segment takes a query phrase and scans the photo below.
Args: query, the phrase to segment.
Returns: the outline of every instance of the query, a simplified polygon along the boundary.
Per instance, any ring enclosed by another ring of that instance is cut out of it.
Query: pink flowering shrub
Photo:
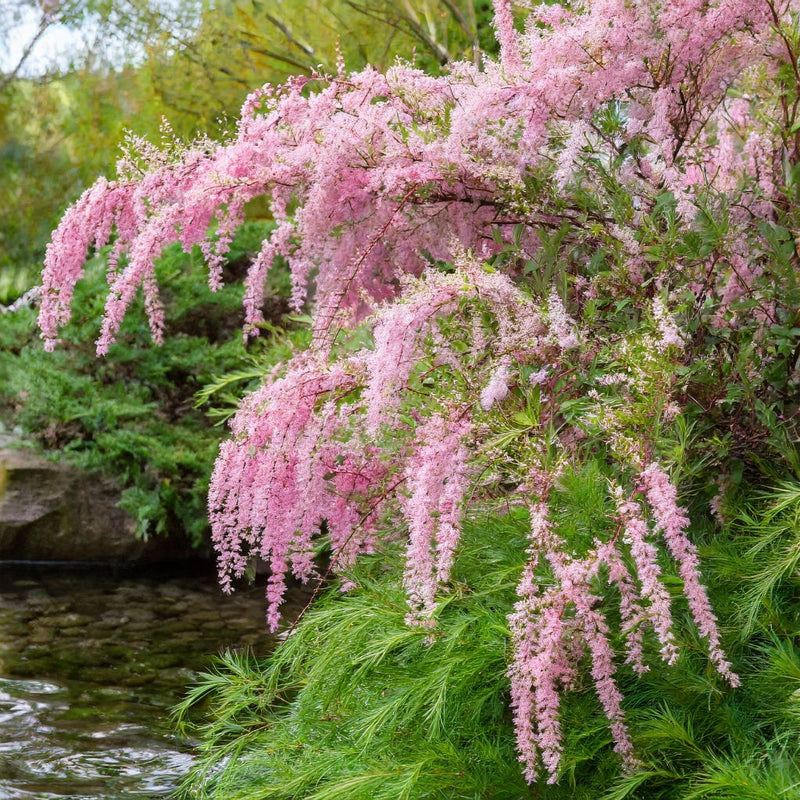
[[[435,628],[438,599],[446,592],[463,517],[478,508],[527,504],[531,519],[529,556],[511,618],[511,697],[520,758],[527,780],[557,779],[562,747],[560,693],[574,686],[585,656],[618,753],[627,766],[636,763],[618,683],[607,597],[616,597],[627,665],[645,673],[649,638],[669,665],[679,657],[671,593],[662,578],[667,553],[677,567],[687,604],[716,671],[733,687],[738,684],[703,584],[689,523],[663,445],[682,415],[711,414],[759,393],[764,416],[797,387],[796,255],[791,223],[798,161],[795,11],[794,2],[606,0],[529,7],[520,31],[507,0],[494,1],[500,62],[452,65],[446,76],[434,79],[402,63],[388,71],[301,78],[252,93],[230,140],[167,153],[146,146],[121,163],[117,182],[99,181],[67,212],[48,249],[39,325],[47,348],[55,346],[88,250],[111,243],[108,298],[96,349],[106,354],[139,286],[157,342],[165,329],[154,267],[165,245],[200,246],[209,264],[211,287],[220,285],[222,259],[251,199],[265,198],[276,223],[245,279],[246,335],[257,335],[266,275],[278,256],[290,264],[293,306],[313,313],[313,345],[265,378],[262,388],[243,400],[213,471],[209,508],[221,582],[227,590],[256,555],[268,563],[268,623],[275,630],[289,573],[304,581],[315,575],[314,540],[324,530],[331,545],[333,570],[347,575],[358,555],[403,535],[410,623]],[[548,515],[549,493],[557,482],[598,457],[608,466],[613,533],[588,530],[580,543],[565,540]],[[726,395],[719,377],[734,350],[740,396]]]

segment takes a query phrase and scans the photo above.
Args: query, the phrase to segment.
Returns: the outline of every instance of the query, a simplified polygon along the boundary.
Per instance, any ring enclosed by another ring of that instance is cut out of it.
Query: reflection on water
[[[272,644],[265,631],[263,588],[252,588],[224,597],[207,569],[173,574],[135,573],[0,565],[0,800],[164,798],[174,789],[191,761],[190,748],[172,733],[168,710],[178,701],[195,673],[209,665],[211,655],[229,647],[249,647],[265,653]]]

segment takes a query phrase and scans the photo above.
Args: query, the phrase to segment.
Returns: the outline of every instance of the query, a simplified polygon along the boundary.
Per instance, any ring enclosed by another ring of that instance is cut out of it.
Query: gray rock
[[[0,560],[62,561],[123,563],[134,562],[149,563],[181,559],[193,555],[187,539],[181,536],[155,537],[146,541],[135,537],[135,522],[127,513],[116,507],[121,491],[110,482],[90,473],[45,459],[42,454],[28,447],[21,447],[19,439],[0,433]]]

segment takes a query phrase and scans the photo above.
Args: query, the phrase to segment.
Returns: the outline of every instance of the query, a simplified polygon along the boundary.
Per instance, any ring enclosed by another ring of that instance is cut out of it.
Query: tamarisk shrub
[[[717,671],[734,687],[737,683],[701,580],[697,552],[661,446],[675,420],[758,399],[761,422],[773,420],[797,386],[797,259],[793,239],[798,148],[798,9],[794,0],[677,0],[601,0],[527,7],[523,33],[517,29],[509,0],[495,0],[500,61],[454,65],[438,79],[400,63],[387,71],[301,77],[251,93],[229,140],[161,150],[135,140],[115,182],[100,180],[67,212],[47,251],[40,319],[46,348],[54,347],[89,248],[110,244],[109,289],[97,350],[106,353],[140,285],[156,341],[164,329],[154,266],[166,244],[199,245],[209,262],[211,287],[219,286],[221,260],[252,198],[265,198],[276,223],[245,279],[246,335],[257,335],[265,276],[278,256],[291,267],[293,304],[313,311],[313,342],[243,401],[214,469],[209,507],[222,584],[227,590],[254,554],[270,563],[268,623],[275,629],[288,573],[305,580],[314,575],[314,537],[326,530],[335,570],[346,573],[359,553],[375,548],[381,538],[407,534],[405,577],[411,623],[430,626],[435,643],[437,597],[446,592],[463,516],[480,504],[528,504],[531,518],[529,557],[510,624],[513,655],[509,673],[519,755],[527,779],[557,779],[561,749],[559,693],[577,685],[585,657],[621,759],[636,763],[616,678],[609,599],[617,597],[627,664],[644,673],[650,629],[662,658],[672,664],[679,654],[658,535],[677,565],[688,605]],[[566,541],[548,515],[548,495],[558,482],[598,456],[611,468],[609,527],[587,528],[581,541]],[[719,384],[721,374],[740,388],[733,395]],[[703,392],[686,391],[699,374]]]

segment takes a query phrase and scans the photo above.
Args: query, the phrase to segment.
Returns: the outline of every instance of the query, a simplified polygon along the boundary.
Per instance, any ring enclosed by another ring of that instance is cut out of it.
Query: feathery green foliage
[[[774,613],[770,601],[785,594],[784,615],[800,611],[798,599],[790,600],[792,576],[780,575],[753,613],[750,629],[739,628],[738,642],[728,648],[744,685],[735,691],[726,688],[710,665],[681,598],[677,575],[667,579],[682,620],[678,633],[683,654],[673,669],[651,657],[651,671],[639,680],[624,666],[618,672],[640,766],[621,778],[605,721],[588,677],[564,699],[565,750],[558,785],[528,787],[521,778],[515,757],[513,728],[507,706],[507,620],[524,557],[527,516],[516,509],[507,516],[490,515],[467,524],[450,593],[442,596],[434,630],[409,625],[402,579],[390,554],[360,563],[353,576],[359,587],[343,595],[332,587],[303,616],[267,662],[242,653],[227,653],[213,672],[203,676],[176,713],[185,729],[200,737],[199,758],[184,787],[184,797],[224,799],[337,800],[456,798],[591,798],[596,800],[718,798],[729,800],[786,800],[800,795],[800,656],[797,624],[770,628]],[[767,545],[780,555],[787,544],[774,537],[760,548],[740,533],[743,523],[758,513],[755,504],[722,530],[696,512],[693,535],[700,545],[712,598],[730,642],[735,639],[739,588],[760,580]],[[559,490],[556,517],[560,533],[578,546],[597,520],[608,519],[601,468],[592,465],[580,474],[565,479]],[[788,488],[780,487],[758,519],[766,527],[785,517]]]
[[[746,555],[759,565],[758,570],[745,581],[739,594],[738,618],[741,623],[743,636],[752,635],[763,616],[768,615],[770,625],[779,630],[799,630],[800,620],[797,599],[800,586],[800,480],[783,480],[776,487],[758,494],[753,505],[743,508],[736,520],[736,529],[749,547]]]

